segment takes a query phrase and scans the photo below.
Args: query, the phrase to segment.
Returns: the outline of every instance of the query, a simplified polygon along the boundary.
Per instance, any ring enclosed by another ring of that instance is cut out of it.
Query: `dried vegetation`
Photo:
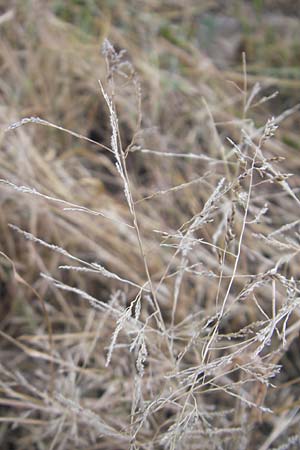
[[[296,74],[298,48],[295,35],[288,35],[281,43],[264,24],[299,23],[298,18],[285,17],[281,10],[276,19],[257,2],[239,2],[243,12],[220,7],[217,2],[162,2],[108,1],[100,2],[52,2],[15,0],[9,8],[1,1],[0,31],[1,90],[1,249],[0,260],[1,290],[0,441],[2,450],[17,449],[208,450],[299,449],[299,328],[300,276],[299,109],[295,97],[300,81]],[[247,13],[248,24],[238,16]],[[242,50],[250,52],[248,64]]]

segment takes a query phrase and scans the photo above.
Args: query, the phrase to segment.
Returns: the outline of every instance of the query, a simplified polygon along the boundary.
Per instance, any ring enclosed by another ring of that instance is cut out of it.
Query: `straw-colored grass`
[[[151,2],[88,2],[14,2],[10,9],[3,2],[0,19],[1,38],[1,160],[0,177],[1,221],[0,286],[1,292],[0,437],[1,449],[93,449],[202,450],[295,449],[299,447],[299,291],[299,212],[300,208],[298,143],[299,108],[295,97],[300,81],[293,73],[298,46],[284,50],[296,38],[292,32],[282,43],[263,32],[264,21],[269,26],[269,13],[257,2],[242,2],[242,10],[249,13],[247,26],[230,8],[225,11],[215,2],[190,2],[180,5]],[[231,41],[224,43],[220,37],[228,24],[228,14],[235,18]],[[257,51],[259,38],[265,46],[266,64],[259,71],[262,55]],[[282,51],[275,64],[270,55],[276,47]],[[248,31],[260,27],[253,42]],[[293,27],[296,20],[279,16]],[[245,52],[250,47],[249,68]]]

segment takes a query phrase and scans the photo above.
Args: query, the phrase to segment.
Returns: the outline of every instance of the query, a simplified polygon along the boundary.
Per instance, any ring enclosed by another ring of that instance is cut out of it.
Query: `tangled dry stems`
[[[106,40],[104,52],[108,73],[106,86],[100,89],[106,103],[111,131],[111,142],[99,143],[89,137],[84,138],[95,148],[76,148],[54,156],[50,147],[44,155],[39,147],[38,125],[45,125],[74,138],[82,138],[84,134],[33,116],[14,122],[4,137],[6,157],[1,174],[3,211],[9,216],[10,228],[6,228],[1,261],[9,299],[15,302],[5,311],[1,373],[1,402],[5,409],[1,419],[8,442],[11,423],[17,431],[16,441],[19,449],[31,448],[39,442],[52,449],[85,448],[102,449],[199,449],[234,449],[287,449],[298,444],[298,404],[294,387],[297,377],[285,367],[285,359],[299,333],[299,247],[298,192],[290,178],[294,163],[284,158],[287,150],[276,136],[276,127],[298,110],[298,106],[258,127],[250,116],[251,110],[274,96],[263,96],[257,83],[248,91],[245,69],[243,90],[233,86],[228,95],[221,91],[219,99],[206,81],[198,84],[199,93],[208,90],[213,104],[201,100],[191,107],[193,115],[174,117],[171,97],[162,130],[148,130],[148,119],[142,119],[141,101],[142,91],[135,71],[123,51],[117,52]],[[124,146],[121,126],[124,115],[129,114],[130,137]],[[242,104],[242,119],[236,121],[230,112],[231,103]],[[217,87],[223,83],[222,75],[213,67]],[[188,93],[182,79],[184,97],[193,100],[194,91]],[[200,135],[194,123],[201,123]]]

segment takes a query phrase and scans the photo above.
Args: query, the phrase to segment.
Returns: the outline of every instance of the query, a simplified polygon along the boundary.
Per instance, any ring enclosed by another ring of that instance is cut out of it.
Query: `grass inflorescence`
[[[300,105],[288,104],[279,111],[280,87],[292,91],[283,98],[291,100],[298,81],[261,75],[260,82],[247,65],[247,55],[243,53],[240,67],[234,58],[226,66],[213,46],[203,53],[195,27],[210,24],[210,34],[222,18],[225,31],[229,12],[218,8],[212,16],[209,4],[198,9],[193,2],[187,2],[185,20],[176,12],[153,4],[153,10],[142,2],[138,17],[130,23],[127,14],[134,14],[134,2],[105,2],[101,8],[92,2],[80,21],[77,17],[80,1],[72,8],[37,3],[31,14],[20,2],[1,16],[4,39],[1,48],[3,83],[2,129],[1,202],[1,287],[0,448],[175,450],[186,449],[294,449],[299,445],[299,270],[299,167],[296,129]],[[233,27],[242,44],[242,30]],[[251,19],[261,21],[262,10]],[[180,35],[173,37],[181,22]],[[126,26],[134,22],[136,31]]]

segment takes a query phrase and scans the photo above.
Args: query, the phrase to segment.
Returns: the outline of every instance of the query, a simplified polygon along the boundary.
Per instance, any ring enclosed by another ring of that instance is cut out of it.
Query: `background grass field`
[[[164,1],[122,0],[84,1],[0,0],[1,137],[0,294],[1,347],[0,372],[0,447],[4,450],[24,449],[199,450],[294,450],[300,447],[299,414],[300,192],[299,126],[300,84],[300,5],[298,1]]]

